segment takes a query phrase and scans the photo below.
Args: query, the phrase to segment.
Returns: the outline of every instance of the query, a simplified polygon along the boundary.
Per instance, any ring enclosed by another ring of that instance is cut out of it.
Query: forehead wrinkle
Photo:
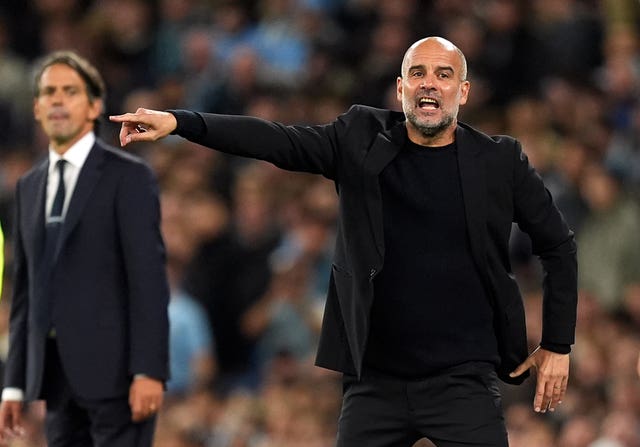
[[[49,91],[59,89],[63,90],[76,89],[89,92],[87,84],[76,70],[65,64],[53,64],[44,69],[38,82],[36,96],[39,96],[41,91]],[[73,73],[65,72],[67,68]],[[58,69],[62,66],[62,70]]]
[[[401,76],[408,72],[407,64],[409,65],[415,57],[424,55],[428,57],[432,56],[438,59],[447,59],[446,65],[453,67],[458,64],[461,80],[465,81],[467,76],[466,69],[466,61],[463,53],[452,43],[445,39],[434,37],[429,37],[415,42],[406,52],[403,58],[401,69]],[[433,52],[440,53],[438,56],[433,56]],[[459,71],[452,69],[455,74]]]
[[[449,71],[455,74],[456,72],[455,68],[452,65],[448,64],[443,64],[441,65],[435,65],[434,70],[435,72],[444,71]],[[407,72],[411,72],[411,71],[420,69],[421,70],[427,70],[427,67],[428,68],[426,64],[415,64],[410,66],[407,70]],[[433,64],[429,64],[427,65],[431,65]]]

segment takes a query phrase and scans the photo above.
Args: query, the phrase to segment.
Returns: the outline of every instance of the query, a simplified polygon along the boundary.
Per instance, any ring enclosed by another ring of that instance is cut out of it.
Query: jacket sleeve
[[[9,337],[9,349],[5,367],[4,386],[25,390],[26,380],[27,325],[28,315],[28,276],[27,267],[20,227],[20,180],[16,189],[15,221],[13,240],[13,252],[14,256],[13,263],[13,288],[9,326],[10,330]]]
[[[129,374],[144,374],[157,379],[164,380],[168,379],[168,338],[169,334],[168,311],[169,291],[165,268],[165,250],[160,229],[160,211],[158,187],[151,169],[143,163],[133,163],[129,165],[133,171],[122,176],[118,189],[117,208],[116,212],[125,271],[128,285],[128,320],[130,342]]]
[[[338,152],[338,135],[346,129],[345,125],[349,112],[339,117],[333,123],[316,126],[289,126],[252,117],[244,116],[209,114],[182,110],[169,110],[176,118],[178,126],[174,133],[201,145],[228,153],[268,161],[283,169],[320,174],[335,181]]]
[[[531,237],[533,254],[539,257],[543,270],[543,329],[541,346],[557,352],[568,351],[569,345],[574,344],[577,307],[577,250],[573,233],[569,228],[541,179],[530,164],[519,143],[515,141],[514,162],[514,200],[515,220],[519,227]]]

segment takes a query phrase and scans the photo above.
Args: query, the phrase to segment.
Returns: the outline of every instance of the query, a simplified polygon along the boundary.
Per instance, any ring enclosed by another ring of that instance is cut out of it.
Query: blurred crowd
[[[99,67],[108,88],[106,116],[145,107],[157,109],[182,108],[219,113],[252,115],[289,124],[327,123],[356,103],[399,110],[394,88],[404,51],[414,40],[434,34],[448,38],[466,54],[472,86],[469,103],[461,109],[460,119],[487,133],[517,136],[576,234],[579,250],[579,315],[567,398],[555,413],[537,414],[532,411],[533,381],[503,389],[503,402],[511,447],[640,447],[640,380],[636,371],[640,338],[640,1],[632,0],[31,0],[0,3],[0,222],[11,235],[13,190],[18,177],[46,154],[46,140],[33,122],[31,72],[34,61],[51,50],[74,49]],[[265,163],[224,155],[173,137],[154,144],[140,144],[132,149],[151,164],[159,177],[172,297],[170,305],[172,377],[157,427],[156,447],[326,447],[334,445],[341,395],[340,375],[312,366],[330,268],[337,200],[333,184],[320,177],[285,172]],[[540,271],[526,235],[513,227],[512,264],[524,295],[531,350],[541,340]],[[12,446],[42,447],[42,406],[35,402],[29,409],[27,435]],[[0,307],[0,360],[6,353],[11,279],[7,277]],[[99,136],[116,146],[118,128],[103,119]],[[7,273],[11,272],[11,239],[7,239]]]

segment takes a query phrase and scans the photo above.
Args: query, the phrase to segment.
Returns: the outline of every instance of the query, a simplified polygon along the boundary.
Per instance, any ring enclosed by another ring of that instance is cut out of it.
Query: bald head
[[[411,61],[413,54],[417,51],[425,51],[434,50],[452,52],[456,54],[460,64],[460,81],[466,81],[467,75],[467,66],[466,59],[462,51],[451,42],[441,37],[431,36],[419,40],[412,44],[405,53],[402,63],[401,72],[401,76],[405,76],[410,68]]]
[[[459,107],[467,102],[470,84],[466,79],[467,71],[465,57],[457,47],[447,40],[439,37],[429,37],[415,42],[407,51],[403,59],[401,76],[397,77],[397,99],[401,102],[406,118],[406,126],[410,140],[424,146],[439,146],[451,143],[454,139]]]

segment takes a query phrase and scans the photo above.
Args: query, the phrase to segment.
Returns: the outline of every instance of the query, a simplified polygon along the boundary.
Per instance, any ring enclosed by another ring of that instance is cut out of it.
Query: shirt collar
[[[49,148],[49,171],[52,172],[55,168],[56,162],[62,158],[76,168],[81,168],[89,154],[95,142],[96,138],[94,132],[89,132],[85,135],[72,146],[61,156],[50,147]]]

